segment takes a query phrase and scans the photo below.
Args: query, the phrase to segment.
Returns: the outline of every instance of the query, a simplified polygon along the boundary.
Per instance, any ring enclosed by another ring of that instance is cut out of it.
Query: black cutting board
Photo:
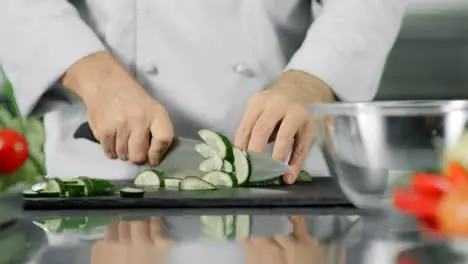
[[[183,192],[176,190],[148,190],[143,198],[121,198],[119,194],[112,196],[73,198],[24,198],[24,209],[31,210],[80,209],[111,209],[144,208],[262,208],[319,207],[352,207],[332,178],[316,178],[311,182],[300,182],[293,185],[252,188],[241,188],[225,189],[206,191],[187,191]],[[117,188],[129,186],[129,183],[115,182]]]

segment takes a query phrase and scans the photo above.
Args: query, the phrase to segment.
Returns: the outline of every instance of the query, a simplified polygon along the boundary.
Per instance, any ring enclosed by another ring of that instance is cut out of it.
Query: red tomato
[[[438,221],[440,229],[443,233],[450,235],[468,235],[468,184],[464,184],[455,187],[452,191],[448,193],[441,199],[437,212]]]
[[[10,129],[4,129],[0,131],[0,174],[7,174],[12,173],[20,169],[25,162],[28,158],[29,154],[27,142],[24,136],[14,130]]]

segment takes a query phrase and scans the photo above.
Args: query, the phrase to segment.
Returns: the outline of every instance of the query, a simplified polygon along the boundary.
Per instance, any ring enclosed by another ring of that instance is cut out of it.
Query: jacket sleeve
[[[331,87],[339,99],[347,101],[365,101],[373,99],[377,91],[388,54],[393,46],[401,26],[407,4],[407,0],[329,0],[325,2],[321,14],[312,24],[300,49],[296,52],[287,66],[286,70],[295,69],[307,72],[321,79]]]
[[[105,50],[104,46],[94,33],[80,17],[76,9],[66,0],[0,0],[0,65],[14,88],[15,96],[19,109],[23,115],[29,115],[43,94],[50,87],[65,73],[67,69],[79,59],[99,51]]]

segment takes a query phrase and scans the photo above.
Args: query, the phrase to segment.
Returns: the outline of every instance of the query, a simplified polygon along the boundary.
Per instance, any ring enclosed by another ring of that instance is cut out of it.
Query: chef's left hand
[[[264,153],[267,145],[270,141],[275,140],[272,157],[277,160],[286,161],[291,150],[289,164],[292,170],[284,175],[284,182],[290,184],[294,183],[306,158],[312,143],[313,137],[313,124],[311,115],[307,107],[310,103],[317,102],[327,102],[332,101],[334,97],[330,88],[322,81],[316,77],[301,71],[292,70],[284,73],[274,82],[262,91],[258,92],[251,98],[236,134],[235,141],[235,145],[240,148],[255,152]]]

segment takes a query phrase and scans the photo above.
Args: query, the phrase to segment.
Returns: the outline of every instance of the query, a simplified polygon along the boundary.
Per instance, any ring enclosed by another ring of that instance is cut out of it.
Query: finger
[[[282,121],[277,134],[274,146],[272,157],[277,160],[281,161],[285,161],[293,145],[295,136],[303,123],[304,123],[304,119],[302,116],[292,113],[286,115]]]
[[[113,241],[117,241],[119,240],[118,235],[118,229],[119,223],[118,221],[114,221],[109,225],[105,231],[104,236],[104,241],[112,242]]]
[[[305,242],[310,241],[311,238],[308,231],[307,222],[305,217],[303,216],[293,216],[291,217],[293,228],[293,233],[295,237],[298,242]]]
[[[133,244],[141,243],[148,244],[152,243],[152,241],[150,231],[150,226],[148,222],[146,221],[133,221],[129,223],[130,227],[130,230],[131,240]]]
[[[273,244],[271,240],[272,239],[270,239],[266,237],[261,237],[255,236],[257,237],[251,237],[250,239],[250,243],[255,246],[258,247],[269,245]]]
[[[163,232],[163,229],[161,221],[158,217],[150,217],[149,224],[150,222],[150,229],[151,237],[153,240],[157,237],[158,237],[162,236]]]
[[[248,145],[251,136],[252,130],[256,122],[261,115],[262,114],[263,104],[261,97],[261,95],[257,94],[252,99],[249,103],[243,117],[237,130],[234,143],[235,143],[235,146],[241,149],[246,149]]]
[[[116,149],[115,151],[116,135],[116,130],[110,129],[106,129],[102,132],[98,134],[98,138],[96,138],[100,141],[102,149],[108,158],[113,159],[117,158]]]
[[[294,246],[294,242],[290,235],[284,234],[279,234],[275,236],[275,240],[282,248],[287,249],[288,249]]]
[[[293,145],[289,162],[289,164],[291,167],[291,171],[285,174],[285,178],[284,181],[289,184],[293,183],[296,179],[298,175],[307,156],[311,146],[313,138],[312,122],[309,119],[302,128],[297,132]]]
[[[168,118],[164,118],[163,120],[159,120],[159,122],[153,122],[151,128],[151,136],[152,134],[151,144],[148,151],[149,162],[150,166],[155,166],[159,163],[163,156],[169,148],[172,142],[174,137],[174,133],[173,126],[171,122]]]
[[[129,222],[127,221],[120,221],[118,225],[118,233],[119,241],[122,243],[129,243],[131,242],[130,229]]]
[[[140,127],[140,128],[132,130],[128,142],[128,157],[130,161],[136,164],[142,164],[146,162],[148,157],[147,155],[148,151],[150,138],[150,134],[149,130],[144,128],[145,127]]]
[[[268,141],[278,123],[280,122],[284,116],[280,110],[276,109],[270,109],[272,110],[267,110],[263,112],[256,122],[252,130],[252,133],[247,148],[249,151],[261,153],[265,152]]]
[[[123,127],[119,128],[116,134],[116,153],[119,159],[124,160],[124,161],[128,159],[128,148],[130,133],[130,129],[126,126],[121,126]]]

